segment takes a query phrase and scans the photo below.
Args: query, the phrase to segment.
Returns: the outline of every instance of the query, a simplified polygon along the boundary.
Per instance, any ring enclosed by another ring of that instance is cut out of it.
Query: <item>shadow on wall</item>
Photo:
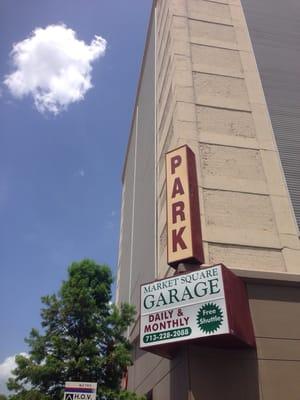
[[[252,349],[219,349],[208,347],[202,347],[195,345],[187,345],[179,355],[173,360],[174,366],[171,373],[171,400],[220,400],[218,399],[226,400],[260,400],[258,374],[258,364],[256,351]]]

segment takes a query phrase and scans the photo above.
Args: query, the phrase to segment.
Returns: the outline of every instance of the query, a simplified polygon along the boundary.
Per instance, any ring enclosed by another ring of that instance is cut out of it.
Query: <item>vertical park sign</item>
[[[167,202],[167,261],[170,266],[176,268],[180,262],[201,264],[204,263],[200,218],[198,188],[196,166],[195,156],[191,149],[186,144],[166,154],[166,189],[167,194],[166,198]]]
[[[224,346],[233,345],[254,345],[254,337],[247,296],[244,283],[222,264],[201,269],[189,273],[179,274],[172,277],[141,285],[140,336],[140,347],[146,350],[169,357],[177,350],[180,344],[186,341],[197,342],[207,342]]]

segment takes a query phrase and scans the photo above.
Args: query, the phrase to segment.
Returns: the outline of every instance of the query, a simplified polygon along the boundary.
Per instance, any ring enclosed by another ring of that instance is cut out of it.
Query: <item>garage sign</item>
[[[224,266],[220,264],[212,267],[195,270],[188,273],[175,275],[169,278],[141,285],[140,338],[140,347],[162,355],[165,351],[174,350],[181,342],[208,339],[215,341],[220,338],[238,342],[253,345],[254,339],[246,291],[243,282]]]
[[[153,343],[165,343],[176,342],[188,339],[197,338],[218,333],[228,333],[228,327],[227,314],[224,297],[224,289],[222,275],[220,265],[209,269],[200,270],[144,285],[141,288],[141,329],[142,333],[141,338],[141,347],[145,347],[153,345]]]

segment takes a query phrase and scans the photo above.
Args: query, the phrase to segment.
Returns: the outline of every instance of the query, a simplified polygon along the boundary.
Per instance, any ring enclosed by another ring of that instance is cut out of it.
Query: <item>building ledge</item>
[[[238,277],[242,278],[244,282],[249,283],[265,283],[269,285],[284,286],[291,286],[300,287],[300,274],[293,274],[285,272],[274,272],[266,271],[248,270],[233,268],[231,268],[232,272],[238,276]]]

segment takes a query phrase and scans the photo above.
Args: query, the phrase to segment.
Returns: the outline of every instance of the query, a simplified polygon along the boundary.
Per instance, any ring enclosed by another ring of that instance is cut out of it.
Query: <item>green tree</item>
[[[1,394],[0,395],[0,400],[7,400],[7,397],[5,395]]]
[[[112,275],[108,266],[96,264],[93,260],[85,260],[71,264],[68,270],[68,279],[62,283],[61,287],[57,294],[42,297],[43,306],[41,313],[43,332],[33,329],[25,340],[29,348],[29,357],[20,355],[15,358],[17,366],[7,384],[9,390],[15,393],[8,398],[12,400],[61,400],[63,396],[63,389],[66,381],[86,381],[98,383],[97,398],[106,400],[125,399],[140,399],[134,394],[120,390],[120,382],[123,374],[131,363],[130,344],[123,334],[133,320],[135,312],[133,307],[127,304],[122,304],[119,309],[111,303],[111,285],[113,281]]]

